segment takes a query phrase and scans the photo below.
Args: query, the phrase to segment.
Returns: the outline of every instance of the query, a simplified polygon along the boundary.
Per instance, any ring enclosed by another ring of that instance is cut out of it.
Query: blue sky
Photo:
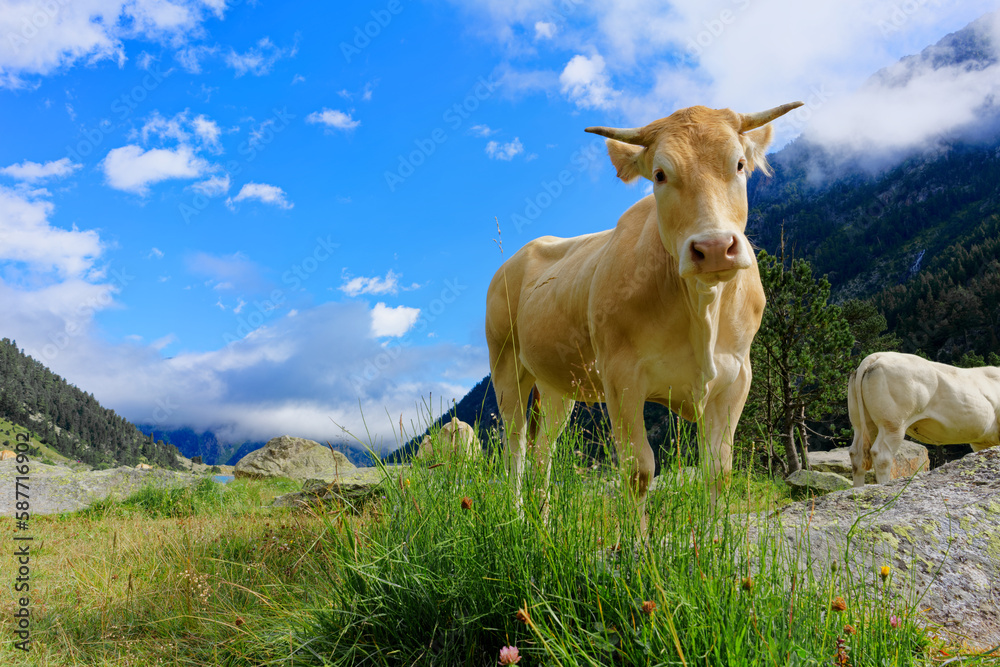
[[[0,334],[133,421],[216,430],[226,439],[264,439],[285,433],[320,439],[339,437],[337,423],[392,444],[395,424],[419,422],[419,404],[459,398],[489,371],[482,324],[486,286],[503,259],[532,238],[546,234],[569,236],[606,229],[647,190],[618,183],[599,139],[581,131],[588,125],[640,125],[694,103],[752,112],[801,98],[807,106],[777,124],[779,146],[804,131],[830,147],[875,149],[913,146],[969,118],[996,86],[996,72],[917,76],[901,90],[864,86],[869,75],[996,8],[996,2],[846,2],[818,5],[782,0],[693,2],[540,0],[390,1],[343,3],[228,2],[224,0],[0,0],[0,182]]]

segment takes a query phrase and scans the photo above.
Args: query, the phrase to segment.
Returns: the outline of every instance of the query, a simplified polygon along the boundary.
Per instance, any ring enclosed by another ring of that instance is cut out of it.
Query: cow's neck
[[[695,404],[699,406],[699,411],[718,374],[716,350],[720,323],[720,307],[723,284],[718,284],[710,287],[695,279],[685,280],[688,291],[688,303],[691,310],[689,332],[695,358],[701,370],[701,387],[693,386]]]

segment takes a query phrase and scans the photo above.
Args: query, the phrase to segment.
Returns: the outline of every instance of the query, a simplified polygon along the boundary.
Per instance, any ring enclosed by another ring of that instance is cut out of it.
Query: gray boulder
[[[32,515],[51,514],[83,510],[98,501],[107,498],[121,500],[145,487],[167,488],[195,484],[202,480],[202,476],[159,469],[141,470],[129,466],[97,471],[85,470],[75,470],[65,466],[30,462],[30,510]],[[12,478],[16,475],[16,458],[0,462],[0,479],[9,479],[11,483],[0,485],[0,516],[15,516],[16,510],[15,485]]]
[[[936,632],[956,641],[965,640],[982,649],[1000,644],[1000,603],[995,584],[1000,581],[1000,447],[974,453],[914,478],[824,495],[811,501],[794,503],[777,511],[752,530],[750,544],[758,530],[775,530],[775,520],[790,547],[801,546],[815,572],[829,572],[830,562],[837,561],[848,568],[867,585],[874,585],[876,576],[872,568],[888,563],[894,573],[889,582],[894,595],[908,598],[911,590],[924,594],[919,605]]]
[[[309,479],[304,482],[302,490],[277,497],[273,502],[274,506],[281,507],[304,508],[328,507],[335,505],[342,505],[357,511],[378,495],[382,484],[392,482],[394,478],[394,471],[401,466],[387,466],[384,473],[379,468],[371,467],[354,469],[343,474],[338,480],[330,481],[319,479]]]
[[[906,478],[917,472],[924,472],[930,469],[928,451],[925,446],[905,439],[896,454],[891,472],[891,479]],[[811,469],[816,471],[836,473],[853,482],[853,474],[848,447],[834,449],[826,452],[809,452],[809,461]],[[868,470],[866,474],[866,483],[871,484],[877,483],[874,470]]]
[[[818,493],[827,493],[852,488],[852,483],[837,473],[801,469],[791,474],[785,479],[785,483],[792,488],[793,493],[804,493],[808,490]]]
[[[235,478],[284,477],[303,480],[312,478],[333,481],[346,472],[357,469],[346,456],[314,441],[285,435],[271,439],[265,446],[246,455],[235,465],[233,473]]]

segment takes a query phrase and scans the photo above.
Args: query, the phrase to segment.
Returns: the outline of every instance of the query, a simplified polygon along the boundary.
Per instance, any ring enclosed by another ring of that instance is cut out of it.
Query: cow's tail
[[[867,471],[872,469],[873,463],[871,455],[871,444],[867,430],[868,417],[864,401],[863,382],[865,376],[871,365],[870,356],[863,361],[856,371],[851,373],[848,390],[848,401],[849,417],[857,437],[857,444],[860,449],[863,470]]]
[[[527,435],[528,447],[533,446],[536,441],[539,427],[540,415],[540,395],[537,386],[532,386],[528,399],[528,414]]]

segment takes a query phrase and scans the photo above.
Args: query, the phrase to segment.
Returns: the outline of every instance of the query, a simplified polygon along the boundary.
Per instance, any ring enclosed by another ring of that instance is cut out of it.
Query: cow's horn
[[[642,130],[645,128],[612,128],[600,126],[585,128],[585,132],[592,133],[629,144],[644,146],[647,145],[642,137]]]
[[[740,132],[742,133],[762,126],[770,122],[796,108],[803,106],[803,102],[797,101],[773,108],[766,111],[749,114],[740,114],[741,122]]]

